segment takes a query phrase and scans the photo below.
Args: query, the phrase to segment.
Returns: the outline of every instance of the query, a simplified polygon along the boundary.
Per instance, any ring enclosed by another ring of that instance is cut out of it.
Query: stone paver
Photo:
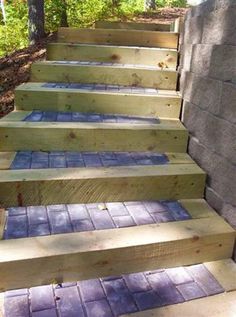
[[[203,264],[195,266],[191,266],[184,268],[165,269],[140,273],[134,273],[121,276],[114,276],[98,279],[88,280],[77,282],[64,283],[60,285],[34,287],[29,290],[25,289],[13,291],[9,291],[5,293],[5,317],[93,317],[117,317],[123,314],[150,309],[208,296],[223,292],[224,290],[209,272]],[[204,281],[204,288],[197,282]],[[214,289],[211,285],[215,285]]]
[[[16,155],[11,165],[10,169],[37,169],[58,168],[81,167],[103,167],[115,166],[148,165],[163,165],[169,163],[169,159],[165,154],[161,154],[153,152],[83,152],[68,152],[64,151],[58,152],[48,152],[44,156],[45,152],[34,152],[28,151],[26,156],[24,151],[24,155],[22,157],[22,151],[19,151]],[[178,212],[176,209],[176,217],[178,217]],[[141,159],[139,155],[142,157]]]
[[[23,238],[29,236],[31,237],[55,234],[87,231],[107,229],[127,227],[164,222],[175,221],[174,217],[176,208],[178,212],[182,210],[179,214],[178,221],[192,218],[179,202],[173,202],[170,210],[168,206],[170,202],[160,201],[137,201],[135,202],[121,202],[89,204],[50,205],[46,206],[31,206],[23,208],[21,207],[9,208],[4,234],[4,239]]]
[[[69,112],[61,112],[43,111],[35,110],[27,116],[23,121],[32,122],[87,122],[110,123],[119,123],[142,124],[159,124],[160,122],[159,118],[147,117],[132,116],[124,115],[105,114],[91,113]]]

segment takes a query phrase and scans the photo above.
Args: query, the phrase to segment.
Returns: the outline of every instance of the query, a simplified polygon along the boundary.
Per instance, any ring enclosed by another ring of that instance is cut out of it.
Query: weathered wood
[[[0,240],[4,239],[3,238],[4,232],[6,221],[7,213],[6,215],[6,210],[2,208],[0,208]]]
[[[186,302],[165,307],[159,308],[136,313],[124,315],[121,317],[184,317],[227,317],[234,317],[236,309],[236,292],[232,292],[230,293],[225,293]]]
[[[57,42],[70,43],[99,44],[119,45],[138,46],[149,47],[172,48],[176,49],[178,44],[178,33],[170,32],[142,31],[144,30],[110,29],[90,29],[68,28],[59,28],[57,38]]]
[[[87,91],[76,89],[44,88],[42,83],[27,83],[18,87],[15,92],[15,107],[19,110],[30,110],[37,109],[45,111],[75,111],[80,112],[124,114],[129,115],[151,116],[165,118],[179,118],[181,103],[181,99],[178,93],[164,90],[160,91],[157,95],[141,94],[136,94],[111,92]]]
[[[186,210],[188,210],[190,214],[193,218],[204,218],[209,217],[218,216],[218,215],[215,210],[211,208],[205,200],[199,199],[183,199],[185,200],[180,200],[180,202]]]
[[[160,49],[154,48],[134,47],[116,46],[94,45],[77,44],[57,43],[49,43],[47,47],[47,60],[72,61],[87,61],[102,62],[115,63],[126,64],[143,65],[154,66],[164,68],[171,68],[175,69],[177,62],[177,50]]]
[[[0,122],[0,151],[34,150],[35,151],[41,150],[46,151],[54,150],[77,151],[147,151],[170,152],[186,152],[188,133],[181,123],[173,121],[173,124],[167,123],[153,124],[149,125],[145,124],[107,123],[91,123],[51,122]]]
[[[128,66],[114,65],[110,66],[106,65],[85,65],[66,62],[64,63],[48,61],[34,63],[31,68],[31,81],[38,82],[44,82],[42,81],[50,82],[79,83],[116,85],[133,86],[138,86],[150,88],[167,89],[176,89],[177,77],[177,72],[175,71],[166,69],[164,70],[154,67],[147,68],[135,66],[136,67]]]
[[[13,121],[21,121],[25,119],[31,112],[32,111],[13,111],[11,112],[2,118],[0,120],[0,122],[6,121],[4,122]]]
[[[231,257],[233,249],[235,233],[231,227],[219,217],[199,219],[185,221],[106,230],[77,233],[53,235],[52,236],[0,241],[0,289],[3,290],[49,283],[53,281],[61,282],[93,278],[161,268],[192,264],[197,262],[212,261]]]
[[[14,160],[16,153],[14,152],[0,152],[0,170],[9,169],[13,160]]]
[[[226,260],[204,263],[207,268],[219,282],[226,291],[227,292],[235,291],[236,289],[236,263],[231,259],[226,259]]]
[[[101,202],[140,200],[165,199],[203,198],[205,178],[205,173],[195,164],[170,164],[158,166],[140,166],[120,167],[98,168],[71,168],[36,170],[18,170],[2,171],[0,175],[0,205],[6,207],[24,205],[45,205],[52,204]]]
[[[167,31],[165,32],[171,31],[170,28],[171,28],[171,24],[158,23],[154,23],[128,22],[112,21],[114,22],[104,21],[97,21],[95,24],[95,28],[108,29],[129,29],[140,30],[159,31]]]

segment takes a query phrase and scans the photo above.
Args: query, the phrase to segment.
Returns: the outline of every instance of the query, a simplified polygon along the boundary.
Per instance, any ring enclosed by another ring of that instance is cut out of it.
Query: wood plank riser
[[[235,235],[223,221],[215,218],[204,219],[162,224],[163,225],[150,225],[131,228],[94,231],[82,233],[65,234],[46,237],[28,238],[13,241],[9,240],[1,241],[0,246],[2,257],[0,264],[0,289],[4,290],[19,287],[28,287],[34,285],[49,284],[53,282],[73,281],[142,271],[186,265],[229,258],[232,254]],[[172,232],[178,230],[175,236]]]
[[[175,90],[177,82],[177,72],[173,71],[143,69],[122,67],[118,68],[110,66],[91,66],[70,64],[56,64],[48,62],[34,63],[31,68],[31,81],[36,82],[42,82],[77,83],[100,84],[114,85],[137,86],[149,88],[153,88]]]
[[[89,203],[107,201],[153,200],[158,199],[173,199],[196,198],[202,198],[204,189],[205,179],[205,174],[193,164],[172,164],[174,165],[152,166],[143,166],[115,168],[76,168],[58,169],[1,171],[0,188],[0,205],[4,207],[17,206],[42,205],[72,203]]]
[[[152,47],[167,48],[172,48],[176,49],[178,44],[178,35],[177,33],[136,30],[106,29],[89,29],[67,28],[59,28],[58,32],[57,41],[64,43],[73,43],[96,44],[121,45],[134,46]]]
[[[0,125],[0,151],[17,151],[21,150],[44,151],[123,151],[146,151],[169,152],[186,152],[188,135],[186,130],[176,128],[168,129],[168,127],[162,129],[157,127],[143,128],[138,127],[134,128],[127,128],[127,125],[122,128],[122,124],[119,124],[119,127],[106,128],[105,124],[86,124],[86,128],[83,124],[70,123],[66,124],[60,123],[36,123],[26,122],[18,123],[2,122]]]
[[[66,111],[104,113],[104,114],[108,113],[132,115],[148,116],[172,118],[179,118],[181,103],[181,99],[178,97],[165,97],[138,95],[106,93],[84,92],[69,90],[60,91],[60,89],[54,89],[50,91],[42,88],[37,90],[24,90],[23,85],[22,88],[15,91],[15,106],[17,110],[31,110],[35,109],[47,111]]]
[[[165,31],[167,32],[171,30],[171,24],[167,24],[149,23],[143,23],[137,22],[139,23],[131,22],[116,22],[102,21],[99,21],[95,22],[95,28],[112,29],[129,29],[157,31]]]
[[[151,49],[136,47],[138,48],[122,47],[105,46],[91,45],[81,45],[61,43],[52,43],[47,45],[47,60],[55,60],[76,61],[86,61],[105,62],[110,63],[131,64],[138,65],[159,66],[165,68],[176,68],[177,62],[177,52],[172,50],[167,50]]]

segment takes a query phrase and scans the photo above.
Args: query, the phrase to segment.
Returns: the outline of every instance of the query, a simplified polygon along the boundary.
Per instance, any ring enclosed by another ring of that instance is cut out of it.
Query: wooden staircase
[[[190,316],[191,309],[198,309],[198,302],[206,307],[199,316],[229,316],[234,309],[232,302],[236,297],[236,283],[229,282],[236,270],[231,258],[235,241],[235,231],[204,201],[205,174],[187,154],[188,132],[179,120],[181,108],[181,97],[177,91],[178,23],[170,25],[98,22],[95,29],[60,28],[58,32],[58,41],[48,45],[47,60],[32,65],[31,81],[17,88],[15,94],[15,110],[0,121],[0,197],[1,215],[0,231],[2,238],[9,207],[67,204],[98,204],[102,214],[104,204],[109,202],[162,201],[178,201],[191,217],[187,220],[150,224],[143,224],[131,227],[68,233],[18,239],[1,239],[0,244],[0,290],[2,291],[53,283],[59,283],[121,274],[211,262],[207,267],[225,289],[227,293],[166,308],[157,308],[152,311],[135,313],[135,316]],[[124,160],[112,166],[109,158],[107,165],[97,166],[50,168],[12,168],[20,151],[22,167],[27,159],[27,152],[43,152],[102,153],[109,156],[109,152],[118,152],[130,158],[139,155],[165,155],[167,164],[144,163],[141,159],[134,165]],[[59,113],[65,119],[54,121],[55,113]],[[219,307],[222,300],[232,304]],[[38,119],[42,113],[46,116],[44,120]],[[102,116],[103,121],[96,120]]]

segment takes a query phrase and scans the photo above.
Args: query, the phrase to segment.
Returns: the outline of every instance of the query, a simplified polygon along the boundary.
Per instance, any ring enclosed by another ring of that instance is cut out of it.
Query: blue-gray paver
[[[29,290],[25,289],[13,291],[9,291],[5,293],[5,317],[93,317],[117,317],[123,314],[146,310],[190,300],[224,292],[224,290],[202,263],[198,265],[168,269],[160,269],[153,271],[128,274],[121,276],[111,276],[104,278],[74,282],[70,282],[52,286],[52,285],[34,287]],[[204,282],[204,288],[200,285]]]
[[[99,167],[106,166],[104,167],[114,166],[159,165],[168,164],[170,159],[164,154],[158,154],[155,152],[80,152],[54,151],[50,152],[34,151],[35,152],[28,151],[26,156],[26,154],[19,151],[16,155],[11,165],[10,169],[36,169],[57,168],[80,167]],[[157,161],[154,160],[157,155],[161,158]],[[183,210],[179,210],[178,213],[183,213]],[[178,217],[178,214],[175,216]]]
[[[178,210],[183,208],[179,202],[173,202],[172,208],[168,210],[168,205],[171,201],[133,201],[131,202],[117,202],[107,203],[55,205],[19,207],[9,208],[7,214],[7,219],[4,234],[5,239],[21,238],[29,236],[37,236],[63,233],[88,231],[127,227],[156,223],[175,221],[174,214],[175,216],[174,205]],[[192,219],[185,209],[184,214],[180,214],[178,221]]]
[[[95,122],[102,123],[100,122],[107,123],[119,123],[142,124],[159,124],[160,122],[159,118],[148,117],[132,116],[128,115],[110,114],[89,113],[73,112],[65,112],[45,111],[47,112],[39,111],[32,111],[23,121],[30,122]]]
[[[55,288],[55,293],[57,300],[57,306],[60,317],[85,317],[84,313],[81,300],[79,294],[78,288],[75,286],[72,286],[68,287]]]
[[[4,305],[5,317],[30,317],[30,310],[29,299],[27,295],[20,295],[22,296],[6,297],[5,298]]]

